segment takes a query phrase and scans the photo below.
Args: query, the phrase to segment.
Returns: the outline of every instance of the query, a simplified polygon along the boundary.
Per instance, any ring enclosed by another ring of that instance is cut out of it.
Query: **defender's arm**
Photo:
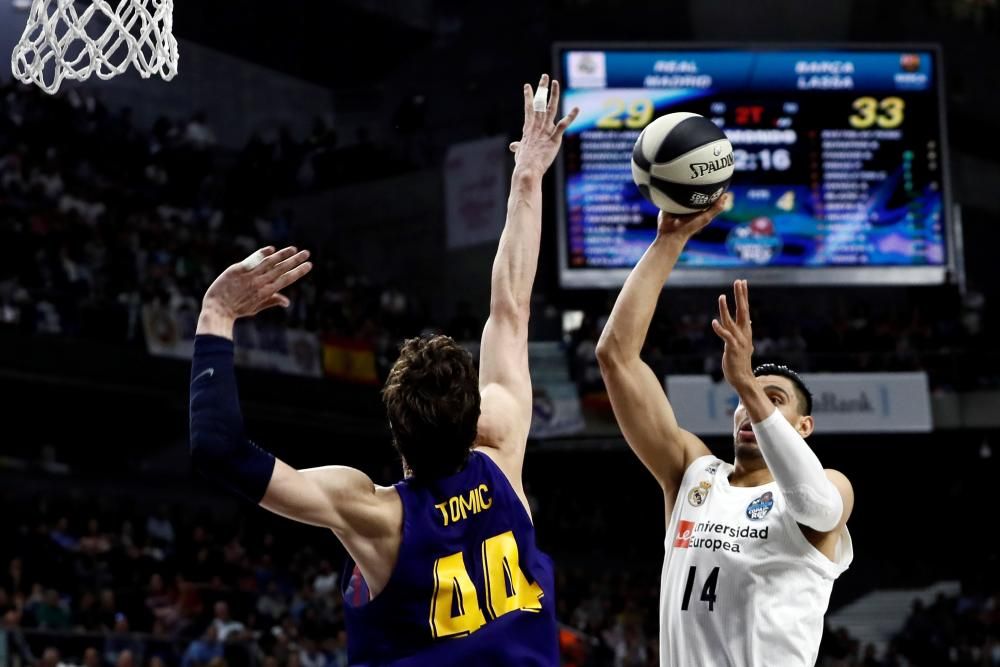
[[[559,109],[559,83],[552,81],[551,96],[546,102],[542,91],[548,88],[549,75],[543,75],[539,84],[539,98],[537,102],[530,85],[525,84],[523,92],[525,117],[522,138],[511,145],[516,161],[508,204],[506,221],[492,270],[490,314],[483,333],[480,351],[480,390],[482,399],[477,444],[487,449],[515,485],[519,484],[532,412],[532,389],[528,366],[528,328],[531,294],[538,262],[542,217],[542,178],[558,152],[563,134],[578,112],[575,108],[556,124],[555,119]]]

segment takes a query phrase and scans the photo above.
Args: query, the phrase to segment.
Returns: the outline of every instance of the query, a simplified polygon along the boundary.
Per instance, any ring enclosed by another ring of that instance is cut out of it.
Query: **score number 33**
[[[868,96],[855,99],[851,105],[857,113],[851,115],[848,120],[851,126],[858,129],[866,129],[876,124],[881,128],[890,129],[898,127],[903,122],[905,103],[900,97],[893,96],[878,100],[873,97]]]
[[[642,129],[652,120],[655,108],[651,99],[638,99],[628,102],[621,98],[610,98],[604,101],[603,107],[605,111],[596,122],[596,127],[600,129],[620,129],[624,127],[630,129]]]
[[[465,564],[462,551],[436,560],[434,566],[434,591],[431,602],[429,622],[433,638],[464,636],[476,631],[488,621],[480,605],[477,592]],[[540,600],[544,594],[538,583],[529,583],[519,565],[518,548],[512,530],[485,540],[482,545],[482,563],[486,587],[486,613],[491,620],[514,611],[538,612],[542,608]]]

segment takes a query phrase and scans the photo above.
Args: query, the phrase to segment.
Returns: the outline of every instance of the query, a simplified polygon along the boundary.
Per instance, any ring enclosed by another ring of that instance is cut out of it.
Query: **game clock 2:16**
[[[791,168],[791,152],[785,148],[773,149],[763,148],[754,150],[738,149],[733,150],[734,167],[736,171],[785,171]]]

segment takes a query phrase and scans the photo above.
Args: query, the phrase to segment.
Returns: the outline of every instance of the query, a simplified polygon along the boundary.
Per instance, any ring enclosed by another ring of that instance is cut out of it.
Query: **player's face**
[[[790,380],[782,376],[765,375],[756,378],[759,385],[765,392],[772,403],[793,426],[806,438],[812,431],[812,419],[804,416],[800,413],[801,407],[798,401],[794,386]],[[734,413],[734,442],[737,452],[743,451],[748,454],[757,450],[757,442],[751,426],[751,418],[741,401]]]

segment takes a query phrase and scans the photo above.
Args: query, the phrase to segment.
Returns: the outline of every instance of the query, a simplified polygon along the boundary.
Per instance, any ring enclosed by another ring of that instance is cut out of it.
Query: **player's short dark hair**
[[[758,366],[754,371],[754,377],[769,375],[784,377],[791,381],[794,387],[800,409],[801,414],[807,416],[811,415],[813,407],[813,398],[812,394],[798,374],[787,366],[773,363],[768,363]]]
[[[476,438],[480,407],[478,374],[471,354],[448,336],[435,335],[406,339],[382,389],[382,398],[387,410],[394,444],[414,477],[433,478],[453,474],[463,467]]]

